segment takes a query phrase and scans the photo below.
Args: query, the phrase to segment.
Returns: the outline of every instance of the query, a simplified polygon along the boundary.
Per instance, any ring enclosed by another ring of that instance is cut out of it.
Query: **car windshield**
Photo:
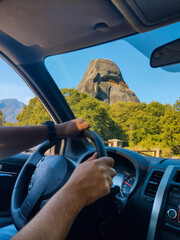
[[[47,57],[45,60],[45,65],[64,95],[76,117],[81,117],[91,121],[91,129],[97,132],[108,146],[121,146],[153,156],[172,157],[180,157],[180,128],[179,124],[180,120],[180,98],[179,100],[180,78],[179,65],[160,68],[151,68],[149,58],[152,52],[156,47],[178,38],[178,33],[177,29],[180,28],[180,22],[166,27],[149,32],[128,37],[123,39],[100,45],[64,54]]]

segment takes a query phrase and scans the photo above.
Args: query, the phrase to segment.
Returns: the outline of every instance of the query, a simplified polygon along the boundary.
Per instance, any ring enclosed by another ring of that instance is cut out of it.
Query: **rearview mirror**
[[[176,40],[161,46],[157,48],[152,52],[150,62],[151,67],[155,67],[153,68],[159,67],[171,65],[175,64],[180,63],[180,38],[179,38]]]

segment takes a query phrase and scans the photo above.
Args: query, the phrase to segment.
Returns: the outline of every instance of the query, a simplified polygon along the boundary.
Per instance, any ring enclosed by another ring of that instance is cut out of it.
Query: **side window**
[[[29,101],[35,97],[31,90],[28,87],[21,78],[4,60],[0,58],[0,70],[1,74],[0,87],[0,104],[1,118],[1,122],[0,124],[5,126],[8,125],[25,125],[26,123],[23,124],[22,121],[18,121],[18,118],[24,109],[28,106],[29,102]]]
[[[17,126],[43,124],[41,123],[51,118],[50,117],[42,105],[35,96],[29,88],[21,78],[4,60],[0,58],[0,126]],[[11,196],[14,184],[17,177],[26,159],[26,156],[23,160],[17,157],[11,162],[5,159],[0,161],[0,216],[10,216],[10,206]],[[31,149],[26,150],[24,153],[33,153],[37,147],[37,145]],[[49,149],[45,154],[48,155],[54,153],[53,149]],[[0,225],[1,228],[1,222]]]
[[[0,126],[14,126],[33,125],[37,125],[41,124],[45,121],[50,120],[50,117],[43,106],[35,96],[29,88],[17,73],[0,57],[0,71],[1,75],[0,82]],[[32,149],[29,151],[32,152]]]

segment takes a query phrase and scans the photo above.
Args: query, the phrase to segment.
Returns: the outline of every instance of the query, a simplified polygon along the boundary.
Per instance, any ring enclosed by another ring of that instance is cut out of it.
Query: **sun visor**
[[[180,20],[180,1],[178,0],[171,0],[161,1],[153,0],[149,1],[139,0],[111,0],[114,4],[124,16],[133,27],[139,32],[143,32],[148,31],[152,29],[156,26],[157,27],[161,27],[165,25],[170,24],[179,20]]]
[[[37,44],[42,48],[46,48],[73,41],[76,39],[80,39],[86,36],[87,38],[92,34],[98,31],[101,32],[115,28],[121,24],[123,17],[111,1],[96,1],[82,0],[73,1],[55,0],[47,1],[41,0],[37,1],[19,0],[14,1],[13,9],[11,1],[0,1],[0,29],[5,33],[25,46],[29,47]]]

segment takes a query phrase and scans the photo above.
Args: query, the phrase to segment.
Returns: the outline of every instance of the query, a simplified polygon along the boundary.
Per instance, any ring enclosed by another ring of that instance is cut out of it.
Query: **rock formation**
[[[99,100],[106,102],[108,104],[113,104],[117,102],[118,101],[126,102],[131,101],[139,103],[139,101],[134,92],[131,91],[125,82],[117,65],[113,62],[107,59],[95,59],[90,62],[90,63],[81,81],[78,85],[77,87],[78,91],[88,93]]]

